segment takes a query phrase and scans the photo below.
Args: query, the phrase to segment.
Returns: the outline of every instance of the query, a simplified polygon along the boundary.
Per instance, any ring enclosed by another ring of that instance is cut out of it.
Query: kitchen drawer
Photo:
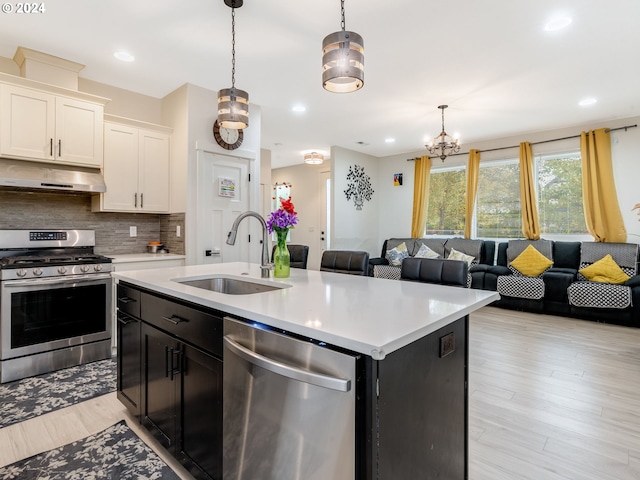
[[[142,320],[176,337],[181,340],[218,357],[222,359],[222,346],[223,324],[222,317],[207,313],[176,301],[141,292],[141,316]]]
[[[141,304],[140,300],[141,292],[134,288],[122,284],[118,284],[117,289],[117,308],[121,311],[138,318],[141,316]]]

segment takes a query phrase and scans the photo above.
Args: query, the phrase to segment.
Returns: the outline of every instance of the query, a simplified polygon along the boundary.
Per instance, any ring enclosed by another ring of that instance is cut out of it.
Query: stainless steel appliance
[[[223,454],[224,478],[238,480],[327,480],[355,479],[356,449],[356,357],[329,349],[321,344],[290,337],[258,324],[249,324],[225,317],[224,324],[223,401]]]
[[[91,230],[0,230],[0,383],[6,382],[63,368],[111,357],[111,329],[112,303],[111,259],[94,254],[95,232]]]

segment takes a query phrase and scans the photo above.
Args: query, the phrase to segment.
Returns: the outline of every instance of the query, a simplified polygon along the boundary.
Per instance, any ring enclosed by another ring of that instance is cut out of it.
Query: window
[[[464,234],[465,212],[466,169],[462,167],[441,169],[431,172],[426,231],[426,235],[460,235]]]
[[[541,231],[542,234],[588,234],[584,214],[582,193],[581,156],[578,152],[569,154],[544,156],[536,158],[538,211]]]
[[[588,233],[584,217],[582,197],[581,158],[579,151],[535,157],[534,172],[539,220],[542,235],[583,235]],[[522,238],[519,174],[519,160],[515,158],[508,160],[480,163],[477,195],[472,238]],[[464,198],[466,186],[466,167],[454,167],[432,171],[430,178],[430,189],[426,230],[427,235],[461,235],[464,231]]]
[[[475,222],[475,231],[472,236],[483,238],[522,238],[522,227],[519,182],[519,163],[517,159],[488,163],[480,166],[478,180]]]

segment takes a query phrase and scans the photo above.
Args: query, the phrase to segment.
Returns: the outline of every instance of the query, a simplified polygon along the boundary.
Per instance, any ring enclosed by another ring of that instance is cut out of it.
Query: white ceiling
[[[236,11],[236,87],[249,91],[251,103],[262,106],[262,148],[271,150],[273,168],[301,163],[303,150],[329,151],[331,146],[339,146],[379,157],[424,150],[425,139],[435,137],[442,127],[438,105],[446,103],[445,124],[448,133],[459,132],[464,143],[640,115],[640,27],[640,0],[456,0],[429,2],[422,0],[345,0],[346,29],[359,33],[365,41],[365,85],[360,91],[348,94],[330,94],[321,87],[321,44],[325,35],[340,30],[340,0],[245,0],[244,6]],[[214,90],[231,86],[231,11],[222,0],[109,0],[102,2],[82,0],[43,1],[46,12],[29,14],[0,13],[0,56],[12,58],[19,45],[86,65],[82,77],[160,98],[187,82]],[[546,32],[544,24],[560,12],[571,16],[574,22],[562,31]],[[112,53],[123,48],[136,56],[135,63],[123,63],[113,58]],[[585,109],[577,103],[586,96],[597,97],[598,103]],[[295,103],[305,104],[307,111],[298,115],[290,110]],[[395,138],[395,143],[384,143],[387,137]]]

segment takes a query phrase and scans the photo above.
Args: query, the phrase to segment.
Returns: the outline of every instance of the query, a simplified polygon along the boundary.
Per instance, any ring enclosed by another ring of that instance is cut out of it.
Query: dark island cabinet
[[[138,420],[140,416],[141,388],[141,363],[140,348],[141,334],[140,307],[140,292],[118,284],[117,293],[117,378],[117,397]]]
[[[210,311],[205,312],[182,301],[157,296],[145,291],[136,290],[139,296],[140,314],[138,340],[133,339],[134,335],[123,335],[118,346],[119,371],[122,364],[123,378],[133,378],[137,367],[138,375],[138,402],[129,402],[127,393],[131,388],[119,390],[118,398],[180,463],[197,479],[220,480],[222,475],[222,317]],[[119,324],[119,331],[125,332],[133,323]],[[133,365],[136,358],[138,367]],[[134,383],[125,381],[123,385]]]
[[[356,363],[355,388],[355,425],[344,428],[355,428],[355,470],[348,480],[390,480],[403,479],[438,480],[468,480],[468,352],[469,316],[464,316],[378,359],[362,354]],[[128,316],[119,326],[118,349],[119,371],[118,397],[140,421],[197,479],[220,480],[223,474],[223,403],[222,389],[223,316],[222,312],[121,282],[125,300],[119,313]],[[263,480],[285,480],[270,472],[267,458]],[[277,427],[271,432],[261,432],[270,441],[277,441],[281,433]],[[255,450],[242,453],[249,456],[263,453]],[[324,471],[312,478],[330,478]],[[272,408],[297,408],[283,403]],[[288,336],[315,342],[306,338],[287,332]],[[226,454],[236,455],[229,443]],[[140,386],[136,391],[135,378]],[[288,444],[281,448],[295,448]]]

